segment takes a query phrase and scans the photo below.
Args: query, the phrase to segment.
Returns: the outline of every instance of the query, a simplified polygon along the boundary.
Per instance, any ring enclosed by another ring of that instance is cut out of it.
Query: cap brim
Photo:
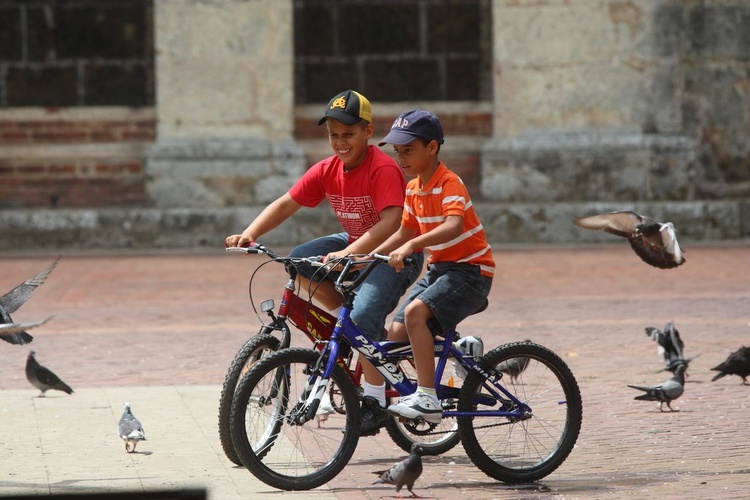
[[[360,118],[354,117],[348,114],[334,111],[332,112],[328,112],[324,117],[319,120],[318,125],[322,125],[324,123],[330,118],[340,122],[346,125],[354,125],[362,119]]]
[[[420,136],[410,134],[401,130],[391,130],[379,143],[380,148],[386,144],[401,145],[406,145],[414,140]]]

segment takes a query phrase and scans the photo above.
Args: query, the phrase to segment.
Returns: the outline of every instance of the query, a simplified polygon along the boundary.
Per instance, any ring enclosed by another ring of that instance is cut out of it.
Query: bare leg
[[[420,299],[415,299],[405,308],[405,325],[411,345],[417,370],[418,386],[434,388],[435,371],[434,350],[434,342],[433,337],[427,325],[427,320],[433,316],[429,308]]]
[[[312,282],[306,278],[300,276],[300,297],[307,298],[312,292],[314,300],[329,310],[333,310],[341,306],[343,301],[343,297],[335,288],[334,284],[330,281],[316,282]]]

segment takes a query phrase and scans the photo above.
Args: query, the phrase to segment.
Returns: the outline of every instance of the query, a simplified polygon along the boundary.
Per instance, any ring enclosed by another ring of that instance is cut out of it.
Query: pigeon
[[[731,353],[722,363],[711,369],[711,370],[720,372],[711,379],[715,381],[727,375],[736,375],[742,377],[743,381],[743,385],[749,385],[746,378],[750,375],[750,348],[743,346],[736,351]]]
[[[138,442],[147,440],[141,423],[132,413],[129,402],[126,402],[122,405],[124,410],[117,427],[117,432],[119,436],[125,443],[125,449],[127,453],[134,453]],[[129,447],[132,443],[132,449]]]
[[[10,324],[14,323],[10,315],[23,305],[33,294],[38,286],[42,285],[59,261],[59,256],[49,267],[12,289],[0,298],[0,324]],[[0,335],[0,339],[15,345],[22,345],[30,343],[34,338],[23,330],[16,333],[4,335]]]
[[[31,350],[29,354],[26,365],[26,376],[29,382],[35,387],[41,391],[39,397],[45,397],[45,392],[52,389],[61,391],[69,394],[73,394],[73,389],[65,383],[56,375],[48,369],[38,363],[35,358],[35,351]]]
[[[423,448],[417,443],[413,443],[411,447],[411,451],[408,457],[402,461],[397,463],[387,470],[372,472],[380,477],[372,484],[384,483],[396,485],[397,498],[401,498],[400,490],[405,485],[413,497],[419,497],[412,490],[414,483],[420,476],[423,469],[421,456],[424,452]]]
[[[335,409],[333,408],[329,394],[325,391],[322,396],[317,410],[315,415],[317,423],[317,427],[321,429],[321,424],[328,420],[329,414],[335,413]]]
[[[676,238],[676,231],[672,222],[662,223],[630,211],[616,211],[606,214],[574,219],[575,225],[585,229],[602,231],[626,238],[637,255],[649,265],[663,269],[672,269],[684,264],[686,260]]]
[[[658,351],[663,357],[665,364],[665,368],[659,371],[669,371],[675,374],[677,367],[681,364],[685,364],[687,367],[691,361],[698,356],[686,359],[683,354],[684,350],[684,343],[681,338],[679,332],[675,327],[673,322],[669,322],[665,326],[663,331],[653,327],[645,327],[645,334],[653,339],[658,345]]]
[[[527,367],[529,363],[529,358],[524,356],[519,356],[502,362],[497,365],[497,370],[509,376],[512,383],[517,383],[519,377]],[[529,343],[532,341],[527,339],[523,342]]]
[[[629,385],[627,386],[644,392],[644,394],[635,397],[634,400],[656,401],[660,402],[659,410],[663,412],[663,405],[665,402],[671,411],[675,411],[671,407],[670,403],[680,397],[684,391],[684,373],[686,369],[686,365],[682,364],[677,367],[674,375],[671,379],[653,387]]]

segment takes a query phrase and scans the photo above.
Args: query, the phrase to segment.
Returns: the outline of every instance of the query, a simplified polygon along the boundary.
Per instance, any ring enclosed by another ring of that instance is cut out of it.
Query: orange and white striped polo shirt
[[[479,266],[482,274],[489,277],[493,277],[495,264],[492,255],[491,247],[487,242],[483,227],[475,211],[467,190],[460,177],[440,162],[434,174],[427,184],[423,186],[419,177],[410,180],[407,186],[404,209],[401,224],[408,229],[419,229],[422,235],[442,224],[450,214],[463,217],[463,227],[461,235],[448,242],[425,248],[430,254],[428,263],[448,262],[467,263]]]

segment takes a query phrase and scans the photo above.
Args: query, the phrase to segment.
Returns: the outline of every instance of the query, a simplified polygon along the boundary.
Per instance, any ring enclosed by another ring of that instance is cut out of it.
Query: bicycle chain
[[[413,434],[421,436],[431,436],[452,433],[457,432],[457,430],[450,430],[448,431],[441,431],[423,432],[418,434],[414,433]],[[511,421],[503,423],[488,424],[480,426],[474,426],[474,429],[482,429],[500,426],[504,426],[509,425],[516,423],[515,421]]]

